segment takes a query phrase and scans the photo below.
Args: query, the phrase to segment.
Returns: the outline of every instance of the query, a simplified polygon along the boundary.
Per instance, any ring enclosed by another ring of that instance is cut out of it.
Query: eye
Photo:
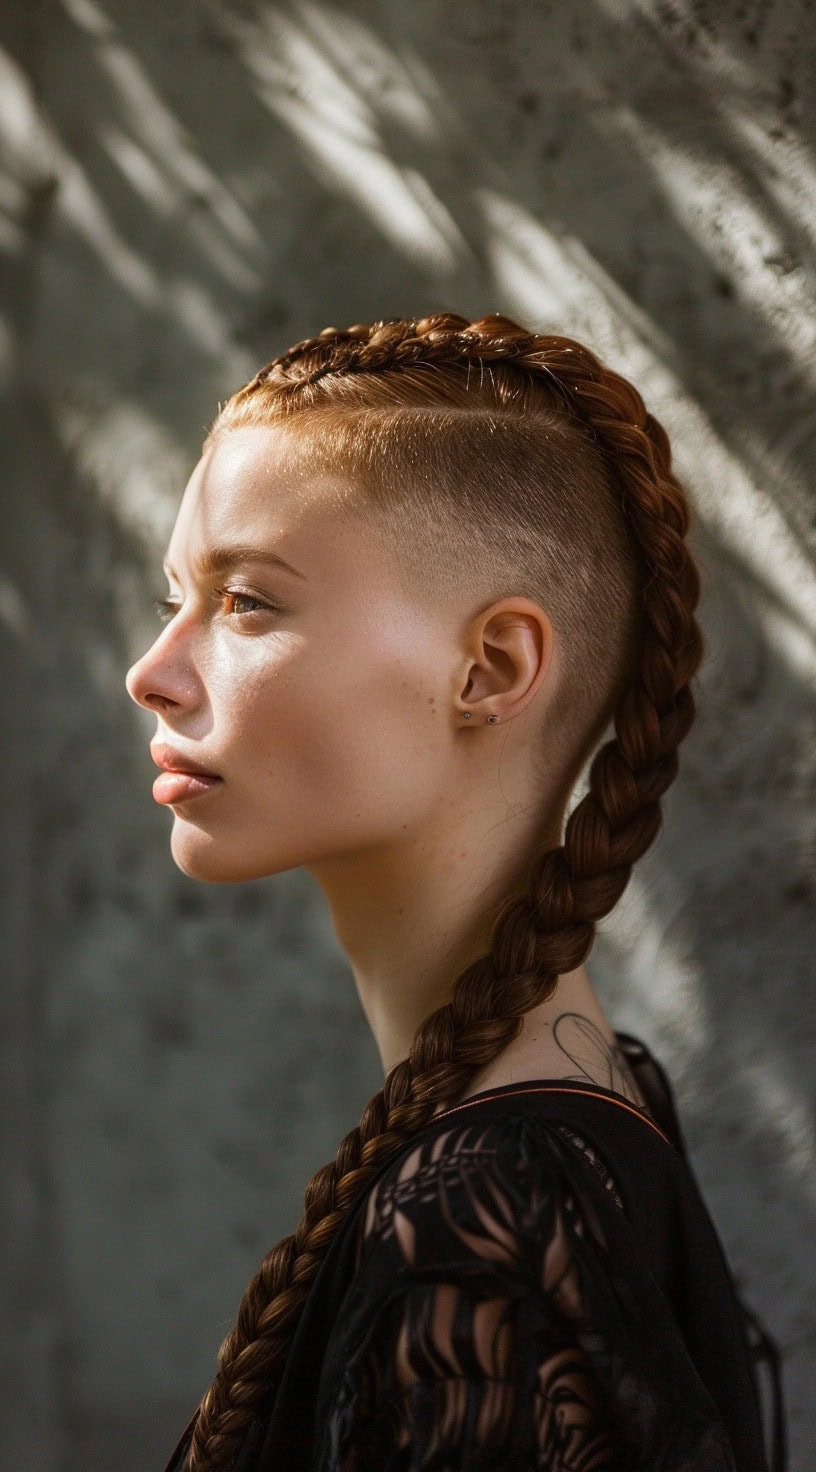
[[[231,600],[233,606],[224,610],[229,615],[247,616],[259,612],[280,612],[276,605],[264,601],[242,590],[218,589],[215,594],[220,601]],[[180,606],[175,600],[167,598],[153,599],[153,605],[161,621],[165,623],[172,619]],[[255,607],[235,607],[236,604],[244,605],[251,604]]]
[[[275,606],[265,602],[241,590],[217,589],[217,596],[223,600],[231,600],[233,604],[233,609],[223,611],[235,613],[240,616],[262,611],[279,612]],[[235,603],[242,604],[254,604],[255,608],[235,607]]]

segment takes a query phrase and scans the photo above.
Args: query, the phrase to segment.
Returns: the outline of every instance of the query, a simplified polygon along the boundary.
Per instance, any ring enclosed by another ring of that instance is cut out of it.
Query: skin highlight
[[[321,884],[385,1073],[407,1055],[420,1023],[450,998],[457,976],[487,950],[496,903],[523,882],[534,854],[559,843],[574,778],[568,752],[546,738],[560,696],[563,653],[545,609],[529,597],[505,597],[483,605],[465,592],[458,598],[407,587],[389,552],[367,532],[364,515],[347,515],[348,490],[342,476],[287,474],[284,429],[267,425],[228,429],[207,446],[187,484],[167,551],[169,622],[126,678],[130,697],[157,716],[156,738],[219,775],[223,781],[205,796],[175,804],[170,852],[183,873],[208,882],[241,882],[302,866]],[[524,1014],[520,1031],[493,1062],[476,1074],[462,1097],[503,1084],[543,1078],[583,1077],[643,1103],[584,965],[561,975],[553,995]],[[256,548],[260,556],[205,575],[199,565],[212,550],[237,543]],[[580,1062],[563,1039],[577,1035],[567,1013],[582,1018]],[[287,560],[295,572],[259,560],[270,551]]]

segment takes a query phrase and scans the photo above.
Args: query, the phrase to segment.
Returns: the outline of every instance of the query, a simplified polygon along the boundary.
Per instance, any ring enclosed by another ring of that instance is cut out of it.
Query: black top
[[[633,1037],[617,1034],[650,1109],[642,1110],[615,1092],[577,1079],[523,1082],[483,1091],[433,1119],[391,1155],[342,1225],[320,1266],[297,1325],[272,1405],[249,1427],[233,1472],[496,1472],[770,1472],[784,1470],[782,1407],[773,1347],[737,1296],[724,1253],[688,1163],[668,1081],[652,1054]],[[764,1348],[777,1398],[769,1413],[756,1360]],[[194,1421],[190,1421],[165,1471],[181,1472]],[[773,1454],[769,1463],[763,1448],[763,1414]]]

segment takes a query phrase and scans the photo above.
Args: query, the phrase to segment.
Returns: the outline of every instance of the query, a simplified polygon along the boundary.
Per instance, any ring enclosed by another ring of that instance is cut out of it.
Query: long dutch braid
[[[269,1251],[245,1291],[234,1326],[219,1349],[219,1368],[199,1406],[185,1465],[191,1472],[227,1469],[249,1427],[268,1407],[309,1287],[337,1230],[387,1156],[466,1091],[469,1083],[520,1031],[523,1015],[553,993],[559,975],[578,967],[590,951],[598,920],[610,912],[626,888],[634,864],[652,844],[662,825],[660,798],[677,775],[679,746],[694,720],[695,702],[689,684],[703,657],[703,637],[693,614],[701,592],[697,568],[684,539],[691,516],[685,493],[672,472],[669,439],[634,387],[578,342],[561,335],[535,335],[498,314],[475,322],[449,312],[420,319],[392,319],[322,332],[297,344],[267,365],[223,407],[210,433],[258,418],[258,400],[267,401],[277,415],[310,410],[331,381],[342,410],[342,393],[351,380],[419,365],[511,365],[549,387],[555,403],[599,446],[622,492],[621,509],[645,570],[642,592],[643,634],[639,667],[614,708],[614,736],[599,748],[590,766],[587,792],[566,821],[563,845],[544,852],[533,864],[526,893],[508,897],[495,920],[490,951],[461,972],[449,1001],[421,1023],[407,1058],[393,1067],[330,1163],[319,1169],[306,1186],[303,1216],[296,1230]]]

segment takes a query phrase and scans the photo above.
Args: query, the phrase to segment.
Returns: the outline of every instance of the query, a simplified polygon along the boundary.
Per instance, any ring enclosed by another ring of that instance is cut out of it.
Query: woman
[[[155,798],[173,808],[172,854],[183,872],[209,882],[241,881],[304,865],[322,886],[381,1057],[386,1080],[330,1162],[309,1181],[301,1224],[269,1252],[246,1291],[214,1377],[168,1465],[175,1472],[401,1469],[647,1469],[651,1472],[767,1472],[748,1321],[683,1152],[666,1078],[644,1045],[612,1029],[584,969],[598,920],[611,911],[663,822],[660,804],[696,710],[690,684],[702,658],[698,573],[685,541],[690,507],[670,468],[669,440],[634,388],[571,338],[534,335],[498,313],[475,322],[448,313],[323,331],[273,360],[220,408],[183,498],[168,548],[167,628],[127,676],[129,694],[157,716]],[[591,756],[588,791],[570,812],[570,796]]]

